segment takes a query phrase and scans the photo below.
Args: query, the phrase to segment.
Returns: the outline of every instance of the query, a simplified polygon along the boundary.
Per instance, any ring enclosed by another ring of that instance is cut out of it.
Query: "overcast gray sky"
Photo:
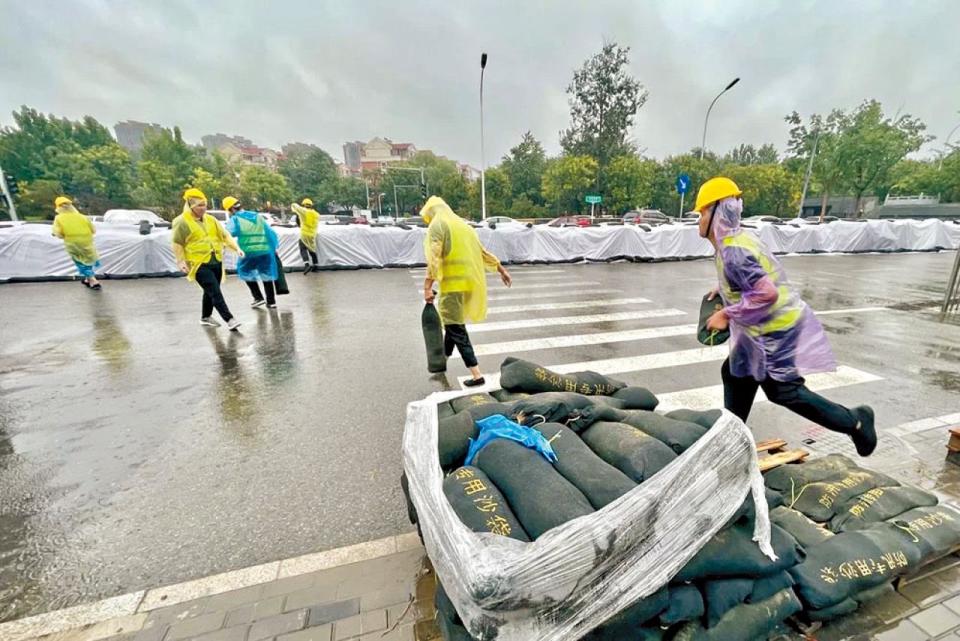
[[[23,104],[72,118],[91,115],[110,127],[125,118],[180,126],[190,142],[208,133],[241,134],[266,147],[297,140],[319,144],[340,160],[343,141],[385,136],[476,165],[480,163],[478,89],[480,52],[490,53],[485,82],[487,162],[493,165],[529,128],[551,153],[559,151],[558,132],[569,123],[565,90],[574,69],[608,40],[631,46],[631,69],[649,91],[649,100],[636,117],[633,136],[648,156],[661,157],[699,145],[703,115],[712,97],[736,75],[743,81],[719,101],[711,117],[707,147],[722,152],[741,142],[784,146],[788,132],[782,117],[795,108],[804,115],[857,104],[875,96],[891,114],[901,109],[921,118],[941,141],[960,120],[960,85],[958,81],[960,2],[754,1],[739,0],[642,2],[635,0],[458,2],[449,0],[352,1],[210,1],[4,0],[2,12],[4,31],[0,44],[0,124],[11,125],[10,112]]]

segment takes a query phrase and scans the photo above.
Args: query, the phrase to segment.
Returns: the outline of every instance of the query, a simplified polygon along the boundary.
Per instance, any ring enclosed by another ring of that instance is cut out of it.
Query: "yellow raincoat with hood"
[[[319,222],[319,213],[313,208],[312,203],[309,199],[304,199],[303,203],[305,206],[294,203],[290,206],[298,216],[300,223],[300,239],[309,250],[313,252],[317,251],[316,235],[318,230]]]
[[[58,197],[55,202],[56,215],[52,229],[52,235],[63,239],[66,252],[78,265],[96,266],[100,259],[93,240],[95,229],[91,221],[80,213],[67,197]]]
[[[500,266],[500,261],[483,247],[474,229],[456,214],[452,210],[442,198],[433,195],[419,212],[428,227],[424,243],[428,277],[439,284],[438,312],[444,325],[483,321],[487,313],[486,279],[485,270],[494,271]]]
[[[190,208],[200,201],[207,201],[205,196],[199,189],[191,188],[184,193],[184,202],[182,213],[172,221],[172,239],[175,256],[187,264],[188,268],[187,279],[195,282],[197,271],[201,265],[209,261],[212,254],[222,266],[224,245],[237,252],[239,248],[232,236],[228,234],[218,220],[209,214],[204,214],[201,221],[197,221]],[[223,271],[221,271],[221,282],[223,279]]]

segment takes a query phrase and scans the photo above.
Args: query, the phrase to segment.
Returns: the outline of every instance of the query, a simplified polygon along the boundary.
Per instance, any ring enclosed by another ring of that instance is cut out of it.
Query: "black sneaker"
[[[470,379],[463,382],[464,386],[468,387],[472,387],[481,386],[485,384],[485,378],[481,377],[477,379]]]
[[[878,441],[877,434],[875,428],[874,411],[868,406],[865,405],[856,407],[852,410],[859,420],[854,431],[851,435],[853,441],[860,456],[865,457],[870,456],[876,448]]]

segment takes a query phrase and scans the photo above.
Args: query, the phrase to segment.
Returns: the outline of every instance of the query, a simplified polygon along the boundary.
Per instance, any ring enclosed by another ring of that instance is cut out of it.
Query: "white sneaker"
[[[203,317],[200,321],[200,325],[211,327],[219,327],[220,323],[210,317]]]
[[[242,323],[235,318],[231,318],[231,320],[227,322],[227,327],[232,331],[237,331],[241,324]]]
[[[264,300],[257,300],[253,302],[252,301],[251,306],[253,308],[258,308],[262,307],[266,304]]]
[[[271,303],[273,304],[268,304],[267,307],[271,309],[275,309],[277,308],[277,304],[275,303]]]

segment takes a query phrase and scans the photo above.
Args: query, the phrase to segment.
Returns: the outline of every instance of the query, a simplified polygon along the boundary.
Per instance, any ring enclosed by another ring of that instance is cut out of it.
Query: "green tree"
[[[839,144],[843,132],[848,126],[848,116],[841,110],[833,110],[826,118],[814,113],[805,124],[797,112],[790,113],[784,120],[791,125],[788,151],[797,162],[798,167],[803,160],[803,167],[815,151],[812,169],[812,189],[821,195],[821,217],[825,215],[829,196],[840,186],[841,170],[839,159]]]
[[[251,165],[243,167],[240,177],[240,197],[247,207],[263,210],[268,208],[285,206],[293,200],[293,195],[286,178],[282,175],[260,166]]]
[[[503,169],[496,167],[490,167],[485,172],[486,209],[488,217],[508,215],[511,201],[511,185],[509,176]],[[468,185],[469,201],[468,210],[479,218],[482,212],[481,201],[481,182],[477,180]]]
[[[922,121],[909,115],[901,115],[893,119],[884,116],[881,104],[873,99],[863,103],[850,117],[837,145],[837,161],[839,168],[840,184],[856,197],[855,211],[859,214],[862,195],[877,188],[886,180],[890,170],[909,153],[917,151],[923,143],[931,139],[922,133],[927,127]]]
[[[53,219],[55,214],[53,205],[55,198],[65,193],[62,185],[54,180],[44,179],[38,179],[23,183],[17,205],[18,215],[24,219]],[[78,202],[78,207],[85,207],[86,203]]]
[[[509,154],[503,157],[500,167],[508,176],[511,186],[511,194],[514,199],[524,197],[533,204],[543,204],[541,189],[542,179],[547,163],[546,154],[542,145],[528,130],[519,144],[510,149]]]
[[[536,204],[523,194],[521,196],[513,198],[509,214],[512,217],[517,219],[530,218],[543,218],[550,217],[551,213],[545,206]]]
[[[363,180],[356,178],[338,176],[321,184],[316,196],[318,202],[322,202],[327,207],[327,211],[334,211],[330,208],[337,205],[337,210],[350,207],[367,208],[366,188]]]
[[[734,180],[743,192],[744,215],[770,215],[788,217],[795,215],[801,189],[802,178],[779,164],[748,164],[746,165],[729,165],[722,170],[723,174]]]
[[[604,202],[608,211],[617,214],[621,214],[632,209],[645,206],[650,203],[653,195],[653,184],[657,174],[657,162],[641,159],[633,155],[615,157],[608,166],[606,198]]]
[[[592,156],[564,156],[549,161],[542,182],[542,194],[546,200],[556,212],[582,211],[584,198],[593,188],[594,183],[598,168],[598,163]]]
[[[956,150],[943,157],[942,167],[939,159],[931,160],[921,160],[903,159],[890,170],[887,183],[878,195],[883,197],[890,193],[901,195],[914,195],[923,194],[940,196],[942,202],[960,202],[960,150]]]
[[[570,127],[561,133],[561,145],[567,155],[588,155],[597,161],[596,186],[602,194],[605,188],[604,174],[608,164],[615,157],[634,153],[635,147],[629,136],[634,116],[647,99],[647,91],[629,72],[629,48],[610,43],[605,45],[600,52],[586,61],[581,68],[575,71],[572,83],[567,88],[571,117]]]
[[[714,154],[706,153],[703,159],[699,159],[699,152],[695,150],[690,153],[667,157],[658,164],[652,187],[650,206],[672,216],[680,215],[680,197],[675,188],[677,177],[682,174],[687,174],[691,180],[690,190],[683,198],[684,211],[693,210],[696,192],[705,181],[720,174],[720,163]]]
[[[293,147],[287,146],[289,153],[280,161],[278,170],[287,180],[290,187],[298,199],[315,194],[324,189],[323,184],[328,183],[335,184],[338,177],[336,166],[332,158],[327,152],[315,147],[297,146]]]
[[[723,163],[727,165],[746,165],[775,164],[779,162],[778,153],[773,145],[768,143],[757,148],[750,144],[742,144],[736,147],[726,154],[723,159]]]
[[[161,209],[169,215],[178,214],[181,208],[182,191],[189,185],[196,167],[203,167],[207,164],[201,150],[184,142],[179,128],[175,127],[173,131],[149,132],[145,135],[137,170],[141,182],[134,195],[140,203]]]
[[[418,170],[422,168],[429,195],[439,195],[460,215],[479,214],[479,210],[472,212],[465,211],[469,202],[466,182],[460,173],[457,163],[427,151],[420,151],[407,161],[391,163],[385,169],[366,172],[365,177],[371,186],[371,205],[376,208],[376,191],[384,193],[383,200],[385,210],[392,209],[394,198],[394,186],[397,186],[397,200],[403,202],[402,210],[406,212],[418,211],[423,202],[420,192],[420,175]]]

